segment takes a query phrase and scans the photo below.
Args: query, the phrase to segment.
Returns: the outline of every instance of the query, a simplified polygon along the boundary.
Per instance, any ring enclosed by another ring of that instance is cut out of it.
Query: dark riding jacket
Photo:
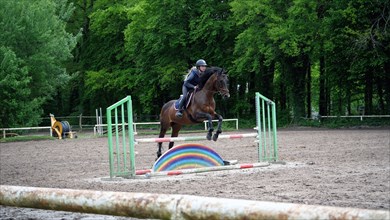
[[[192,68],[190,72],[187,77],[184,81],[183,87],[184,86],[189,89],[194,89],[195,86],[199,84],[200,80],[199,71],[197,68]]]

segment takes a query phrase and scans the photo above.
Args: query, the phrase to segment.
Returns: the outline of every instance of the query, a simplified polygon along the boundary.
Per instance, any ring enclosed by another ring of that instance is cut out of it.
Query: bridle
[[[215,84],[217,85],[211,89],[202,88],[202,90],[205,90],[211,92],[220,94],[221,96],[225,96],[229,97],[229,90],[227,88],[227,83],[225,83],[225,80],[219,80],[218,78],[223,75],[222,74],[223,70],[222,70],[218,73],[214,73],[217,75]]]
[[[222,69],[220,73],[218,73],[217,77],[216,81],[217,79],[216,85],[217,89],[216,93],[217,92],[222,96],[229,96],[229,90],[226,88],[228,87],[226,81],[224,80],[219,80],[218,77],[222,76],[223,73],[221,72],[223,71]]]
[[[223,96],[229,94],[229,89],[227,89],[227,84],[224,82],[226,81],[220,80],[219,81],[217,76],[217,90],[218,94],[219,94]]]

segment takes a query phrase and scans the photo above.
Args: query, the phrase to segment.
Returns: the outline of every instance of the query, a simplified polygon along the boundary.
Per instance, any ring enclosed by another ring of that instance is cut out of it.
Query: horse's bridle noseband
[[[220,82],[220,79],[219,81],[217,77],[217,91],[220,95],[225,96],[229,96],[229,90],[223,87],[225,87],[225,86],[221,84],[224,84]],[[226,86],[227,88],[227,85]]]

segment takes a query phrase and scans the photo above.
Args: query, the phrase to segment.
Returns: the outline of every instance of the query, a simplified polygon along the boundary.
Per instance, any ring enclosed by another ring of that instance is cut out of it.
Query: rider
[[[175,115],[179,118],[182,118],[183,112],[183,107],[186,99],[186,95],[187,95],[189,89],[195,89],[199,82],[199,80],[202,75],[206,69],[207,64],[205,60],[201,59],[199,59],[196,63],[196,67],[192,68],[184,81],[182,88],[182,91],[183,95],[181,100],[180,101],[179,105],[178,110]]]

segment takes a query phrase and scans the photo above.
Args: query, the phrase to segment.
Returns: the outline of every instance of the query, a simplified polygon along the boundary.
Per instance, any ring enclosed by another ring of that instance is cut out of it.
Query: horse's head
[[[226,71],[223,69],[221,69],[217,74],[216,84],[216,88],[219,93],[225,99],[230,97],[229,89],[228,88],[229,86],[228,82],[228,78],[227,71]]]
[[[199,86],[201,89],[204,88],[207,90],[210,90],[214,92],[218,92],[224,98],[229,98],[230,96],[229,90],[228,87],[228,80],[227,71],[221,68],[217,67],[211,67],[206,69],[200,80]]]

